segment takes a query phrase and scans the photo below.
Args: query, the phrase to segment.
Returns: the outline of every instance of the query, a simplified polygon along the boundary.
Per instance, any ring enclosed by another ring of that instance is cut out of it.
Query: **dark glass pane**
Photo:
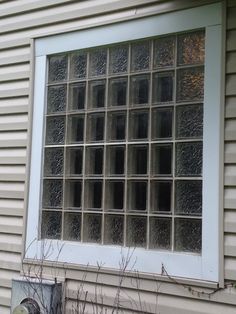
[[[129,216],[127,220],[127,246],[136,247],[146,247],[147,220],[146,217]]]
[[[62,206],[63,188],[62,189],[63,185],[62,180],[44,180],[43,185],[43,208],[61,208]]]
[[[66,80],[67,78],[67,63],[68,63],[67,59],[67,55],[59,55],[57,56],[53,56],[49,58],[49,82],[60,81]]]
[[[71,67],[70,65],[71,70],[70,75],[72,79],[77,79],[84,78],[86,77],[87,61],[87,54],[84,52],[80,52],[76,53],[73,53],[71,56]]]
[[[139,111],[135,111],[130,113],[130,126],[129,130],[130,134],[130,139],[147,139],[148,137],[148,127],[149,113],[147,112]]]
[[[89,104],[88,104],[90,108],[100,108],[105,106],[105,95],[106,87],[106,83],[103,79],[103,81],[94,81],[90,82],[90,91],[89,100],[90,98]]]
[[[153,146],[152,151],[152,171],[153,175],[168,175],[168,176],[172,174],[172,145],[170,144],[159,144],[161,145],[157,145]]]
[[[109,87],[109,102],[110,106],[124,106],[126,105],[127,93],[127,79],[125,78],[121,78],[119,79],[114,79],[110,80]]]
[[[51,86],[48,88],[47,103],[47,112],[48,114],[52,113],[56,113],[65,111],[66,107],[66,91],[67,89],[65,85],[59,85],[57,86]]]
[[[181,176],[201,176],[202,172],[202,142],[195,142],[191,143],[177,143],[176,146],[176,175]]]
[[[146,210],[147,192],[147,183],[145,182],[130,182],[129,191],[129,210],[144,211]]]
[[[89,130],[88,137],[89,141],[102,141],[104,138],[104,114],[99,115],[95,115],[93,114],[88,116],[88,121],[89,125],[88,132]]]
[[[115,47],[110,49],[110,73],[118,73],[127,72],[128,60],[128,47],[126,46],[117,46]]]
[[[65,118],[63,117],[49,117],[47,118],[46,131],[46,144],[64,144],[65,130]]]
[[[84,109],[85,107],[85,102],[86,84],[84,83],[80,83],[78,84],[74,84],[70,86],[70,101],[69,99],[70,105],[70,109],[73,110],[77,110]]]
[[[87,181],[86,188],[85,186],[86,192],[85,190],[86,196],[86,200],[85,207],[88,209],[101,209],[102,205],[102,195],[103,185],[102,181]]]
[[[83,166],[83,148],[78,148],[80,149],[69,149],[68,154],[69,165],[68,169],[69,171],[69,175],[80,175],[82,174]]]
[[[44,176],[59,176],[63,174],[64,152],[63,154],[63,148],[47,148],[46,150],[45,148],[44,167]]]
[[[131,87],[131,103],[134,105],[148,104],[149,100],[149,76],[145,75],[146,76],[138,76],[132,77],[131,82],[132,86]]]
[[[132,71],[137,71],[149,69],[150,63],[150,41],[146,41],[148,42],[142,42],[135,44],[132,45],[132,61],[131,65]]]
[[[129,153],[129,173],[132,175],[142,175],[147,174],[148,158],[148,146],[134,146],[130,145],[128,153]]]
[[[151,217],[150,220],[150,248],[153,249],[170,249],[171,247],[171,219],[167,218],[157,218]]]
[[[108,132],[107,137],[111,140],[124,140],[126,136],[126,113],[120,112],[117,112],[109,114],[108,119],[109,126],[108,127]]]
[[[86,167],[86,174],[89,175],[101,175],[103,172],[103,147],[88,147],[86,151],[86,157],[85,159],[87,164]]]
[[[119,210],[123,209],[124,197],[124,182],[122,181],[107,181],[106,192],[106,208],[109,210]]]
[[[153,110],[152,118],[153,116],[152,123],[152,138],[154,139],[171,138],[172,136],[172,123],[173,123],[172,119],[173,115],[173,111],[172,108],[168,108],[166,109],[159,109]]]
[[[70,181],[66,181],[66,207],[70,209],[77,209],[82,207],[81,199],[82,195],[82,181],[76,181],[72,180]]]
[[[42,214],[41,233],[41,238],[44,239],[60,239],[61,237],[61,232],[62,226],[61,219],[62,217],[61,212],[43,211]]]
[[[104,240],[106,244],[121,245],[123,244],[124,224],[124,217],[119,215],[106,215],[105,218],[105,235]]]
[[[90,76],[97,76],[104,75],[106,74],[107,56],[107,50],[105,49],[99,49],[92,51],[90,54]]]
[[[81,214],[73,213],[67,213],[65,214],[64,223],[64,239],[67,240],[74,241],[72,240],[80,241],[81,239]]]
[[[84,240],[86,242],[93,242],[97,243],[101,242],[101,233],[102,221],[102,217],[101,215],[93,214],[85,214],[84,217]]]
[[[174,77],[174,73],[172,72],[165,72],[161,73],[158,73],[154,75],[153,89],[153,102],[156,103],[169,102],[173,101],[173,93]]]
[[[171,36],[167,37],[159,38],[158,39],[154,41],[154,66],[155,68],[160,67],[166,67],[173,66],[175,61],[175,37]]]
[[[171,210],[172,189],[172,182],[166,181],[156,181],[152,182],[152,189],[151,194],[152,192],[151,198],[152,196],[151,203],[151,211],[170,212]]]

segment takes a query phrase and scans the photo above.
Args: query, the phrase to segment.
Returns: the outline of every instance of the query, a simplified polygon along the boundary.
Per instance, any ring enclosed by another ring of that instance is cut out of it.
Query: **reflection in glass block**
[[[151,211],[154,212],[170,212],[171,210],[172,189],[172,182],[170,181],[153,181],[151,184]]]
[[[107,50],[105,49],[99,49],[92,51],[90,54],[90,76],[97,76],[104,75],[106,74],[107,56]]]
[[[110,49],[110,73],[114,74],[116,73],[120,73],[127,72],[128,62],[128,47],[126,46],[117,46]]]
[[[76,83],[78,84],[74,84],[70,85],[70,93],[69,97],[70,109],[73,110],[80,110],[85,108],[85,100],[86,94],[85,96],[86,90],[86,84],[84,83]]]
[[[161,109],[157,109],[153,110],[152,119],[152,139],[156,139],[171,138],[172,136],[172,126],[173,120],[172,122],[173,114],[173,109],[171,108],[165,108]]]
[[[80,148],[72,148],[68,149],[68,153],[67,158],[68,166],[67,164],[68,175],[73,176],[75,176],[82,175],[83,165],[83,149],[82,147]]]
[[[107,210],[122,210],[124,206],[124,182],[122,181],[109,181],[111,180],[107,181],[106,190],[106,196],[105,201],[106,199],[106,205],[105,205]]]
[[[129,175],[145,175],[147,174],[148,160],[148,147],[147,145],[143,146],[139,145],[129,145],[128,152],[128,160],[129,164],[128,167],[128,171]]]
[[[85,193],[86,193],[85,198],[85,208],[88,209],[92,209],[96,210],[101,209],[102,205],[102,199],[103,183],[102,181],[98,181],[90,180],[86,182]]]
[[[136,76],[131,78],[131,103],[134,105],[139,105],[148,104],[149,100],[149,76],[145,75],[141,76]]]
[[[184,65],[199,64],[204,63],[205,47],[205,36],[204,32],[200,31],[201,32],[196,32],[185,34],[179,35],[178,38],[178,65]]]
[[[130,247],[146,247],[147,219],[146,217],[132,216],[128,216],[127,221],[127,246]]]
[[[177,138],[182,138],[195,137],[193,138],[202,137],[203,135],[203,105],[199,104],[201,105],[196,105],[180,106],[176,108],[176,134]]]
[[[147,183],[143,181],[132,181],[130,182],[129,183],[128,191],[129,205],[129,210],[132,211],[144,211],[146,210],[147,202]]]
[[[55,211],[42,211],[42,215],[41,232],[41,238],[44,239],[60,239],[61,237],[61,228],[62,228],[61,224],[61,220],[62,216],[61,212]]]
[[[190,215],[201,215],[202,211],[202,181],[200,180],[196,181],[192,181],[186,180],[187,181],[179,180],[175,182],[175,211],[177,214]]]
[[[44,180],[43,185],[43,208],[61,208],[62,206],[63,188],[63,184],[62,180]]]
[[[63,117],[49,117],[47,118],[46,131],[46,144],[64,144],[65,130],[65,118]]]
[[[171,219],[167,218],[161,218],[151,217],[150,220],[150,248],[153,249],[166,249],[166,250],[171,248]]]
[[[99,81],[91,81],[89,87],[89,100],[88,107],[91,108],[100,108],[105,106],[105,98],[106,82],[105,80],[101,80]]]
[[[74,116],[70,116],[69,121],[70,122],[69,125],[70,127],[68,131],[69,142],[72,143],[83,142],[84,140],[84,115],[78,115]]]
[[[130,115],[129,134],[129,138],[138,140],[139,139],[147,139],[148,137],[148,128],[149,112],[147,111],[131,111]]]
[[[95,146],[97,147],[87,147],[86,150],[86,154],[85,158],[86,162],[86,175],[102,175],[103,173],[103,147],[99,147]]]
[[[193,101],[202,100],[204,96],[204,68],[202,67],[195,67],[197,68],[192,68],[182,69],[178,70],[177,75],[177,100],[178,102],[185,101]]]
[[[64,217],[64,240],[68,240],[73,241],[73,240],[80,241],[81,239],[81,214],[75,213],[66,213]]]
[[[145,70],[149,69],[150,61],[150,42],[148,41],[144,42],[140,42],[132,45],[132,58],[131,67],[132,71],[136,71]]]
[[[80,181],[70,180],[72,181],[66,181],[66,208],[73,209],[81,209],[82,205],[81,203],[82,187],[82,182]]]
[[[127,96],[127,78],[117,78],[119,79],[114,79],[110,80],[109,85],[109,102],[110,106],[126,106]]]
[[[44,176],[59,176],[63,174],[63,169],[64,157],[63,148],[47,148],[45,149],[44,162]]]
[[[174,76],[174,72],[161,72],[154,75],[153,86],[153,102],[156,103],[169,102],[173,101],[173,96]]]
[[[200,176],[202,173],[202,142],[195,142],[191,143],[177,143],[176,146],[176,175],[179,176]]]
[[[124,170],[125,152],[125,147],[123,146],[110,146],[108,147],[107,148],[107,157],[106,162],[107,170],[107,174],[111,176],[122,175],[124,174]]]
[[[66,80],[67,78],[67,62],[68,64],[67,56],[65,55],[56,55],[58,56],[53,56],[49,58],[49,82],[60,81]]]
[[[152,174],[155,175],[170,176],[172,173],[172,144],[162,144],[158,145],[153,145],[152,150]]]
[[[83,230],[84,242],[90,242],[97,243],[101,242],[101,236],[102,220],[102,216],[97,214],[85,214],[84,217],[84,226]]]
[[[105,244],[120,245],[124,244],[123,243],[124,229],[124,217],[119,215],[106,215],[105,218],[105,226],[104,230],[105,230],[104,240]]]
[[[170,37],[165,37],[155,40],[154,45],[154,68],[161,67],[165,67],[172,66],[174,65],[175,55],[175,37],[169,36]]]
[[[55,86],[50,86],[48,89],[47,108],[47,112],[48,114],[52,113],[56,113],[65,111],[66,105],[66,86],[64,85],[59,85]]]
[[[114,141],[121,141],[125,139],[126,137],[126,113],[124,112],[115,112],[109,114],[108,119],[109,126],[108,127],[108,132],[107,137],[108,135],[109,140]]]
[[[88,132],[87,137],[88,135],[88,141],[103,141],[104,139],[104,122],[105,118],[104,114],[92,114],[88,115],[88,121],[87,119],[88,125]]]
[[[74,53],[71,55],[70,70],[70,75],[71,79],[79,79],[84,78],[86,77],[87,59],[87,54],[84,52],[76,52],[78,53]]]
[[[175,250],[177,251],[190,252],[194,252],[198,253],[201,252],[202,236],[202,223],[200,219],[175,219]]]

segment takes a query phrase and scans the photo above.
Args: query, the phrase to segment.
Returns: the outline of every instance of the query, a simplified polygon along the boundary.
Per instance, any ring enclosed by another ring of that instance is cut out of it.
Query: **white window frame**
[[[202,250],[201,255],[192,253],[168,252],[149,250],[141,248],[135,248],[130,265],[135,261],[135,270],[146,273],[161,274],[163,265],[170,275],[207,281],[219,282],[220,276],[220,218],[221,202],[220,198],[221,192],[221,174],[220,170],[221,152],[221,94],[222,60],[221,4],[220,3],[134,20],[83,30],[41,38],[35,40],[35,60],[32,136],[30,175],[28,203],[28,221],[27,225],[25,258],[41,259],[42,241],[38,238],[41,190],[41,171],[44,133],[45,88],[46,84],[46,67],[47,55],[133,40],[160,35],[175,33],[205,28],[206,34],[205,74],[203,152],[203,201],[202,224]],[[47,244],[53,249],[47,259],[51,261],[57,260],[60,262],[95,266],[100,263],[109,268],[118,269],[121,256],[128,254],[129,249],[113,246],[71,242],[67,241],[50,240]],[[62,243],[62,249],[59,256],[57,247]]]

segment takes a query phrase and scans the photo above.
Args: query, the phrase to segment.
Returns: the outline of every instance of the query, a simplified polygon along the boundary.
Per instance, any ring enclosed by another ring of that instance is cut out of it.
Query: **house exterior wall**
[[[19,276],[22,269],[22,260],[24,248],[24,237],[27,202],[29,153],[28,146],[30,137],[31,107],[30,80],[33,68],[31,61],[32,50],[31,39],[40,36],[98,25],[106,24],[113,21],[126,20],[139,16],[146,16],[216,2],[207,0],[197,1],[193,0],[169,1],[147,0],[96,0],[84,1],[62,0],[13,0],[0,2],[0,314],[10,313],[11,279]],[[225,110],[225,162],[224,219],[225,243],[224,275],[227,288],[221,290],[210,295],[214,288],[203,283],[192,283],[191,291],[184,281],[165,280],[142,275],[140,281],[128,275],[123,283],[124,291],[122,298],[125,309],[123,313],[137,313],[137,307],[141,308],[141,312],[187,314],[220,313],[231,314],[236,313],[236,289],[229,284],[236,279],[236,0],[227,0],[226,69]],[[77,292],[82,281],[84,290],[88,291],[87,300],[94,297],[94,282],[97,282],[97,291],[102,291],[103,299],[97,301],[106,304],[109,313],[116,293],[120,278],[116,272],[105,272],[100,269],[98,277],[96,270],[77,266],[62,266],[57,269],[56,275],[66,282],[66,313],[70,313],[77,298]],[[44,264],[44,278],[55,277],[55,272],[51,265]],[[28,264],[24,263],[27,271]]]

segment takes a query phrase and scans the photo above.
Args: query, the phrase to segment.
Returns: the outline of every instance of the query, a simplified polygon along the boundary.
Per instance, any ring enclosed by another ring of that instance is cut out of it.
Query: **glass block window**
[[[49,56],[48,61],[47,98],[45,117],[44,165],[42,171],[41,238],[54,239],[130,247],[138,247],[154,250],[180,251],[200,253],[202,234],[202,184],[204,70],[204,54],[205,36],[203,30],[187,33],[155,38],[110,46]]]

